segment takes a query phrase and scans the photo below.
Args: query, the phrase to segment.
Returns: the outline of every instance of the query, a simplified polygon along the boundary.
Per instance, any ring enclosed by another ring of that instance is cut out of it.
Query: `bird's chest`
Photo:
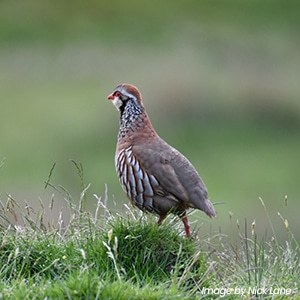
[[[121,150],[115,157],[115,161],[116,171],[123,189],[127,195],[130,200],[138,207],[143,210],[153,211],[153,198],[155,194],[155,188],[159,185],[157,179],[146,171],[141,164],[134,154],[132,150],[132,146],[130,146]]]

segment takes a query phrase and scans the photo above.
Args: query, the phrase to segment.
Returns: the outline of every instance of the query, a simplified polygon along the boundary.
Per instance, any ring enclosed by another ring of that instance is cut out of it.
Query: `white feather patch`
[[[117,109],[120,110],[121,105],[122,107],[122,102],[119,97],[114,97],[114,100],[113,98],[112,102]]]

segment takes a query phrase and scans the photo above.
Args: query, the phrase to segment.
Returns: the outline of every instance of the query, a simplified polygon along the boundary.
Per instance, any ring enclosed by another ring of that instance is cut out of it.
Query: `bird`
[[[159,226],[169,213],[177,215],[183,221],[185,233],[187,237],[191,237],[190,227],[186,211],[190,208],[202,210],[211,218],[216,217],[216,212],[213,205],[209,199],[207,188],[193,165],[185,156],[162,139],[155,130],[144,107],[141,94],[137,87],[131,84],[124,83],[117,86],[106,98],[110,100],[120,113],[120,119],[115,158],[115,167],[121,186],[132,204],[141,210],[158,215],[158,224]]]

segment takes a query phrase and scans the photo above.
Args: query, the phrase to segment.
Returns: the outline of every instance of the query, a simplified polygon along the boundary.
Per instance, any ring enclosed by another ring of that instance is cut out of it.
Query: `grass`
[[[230,238],[220,232],[211,232],[204,238],[200,240],[197,227],[193,234],[193,239],[188,239],[184,236],[181,221],[171,216],[158,228],[154,216],[145,214],[125,205],[123,211],[110,211],[107,207],[108,198],[107,191],[103,199],[94,194],[94,200],[97,204],[93,212],[85,210],[90,185],[85,185],[82,165],[73,161],[80,179],[81,192],[77,203],[66,189],[60,186],[54,186],[51,181],[54,165],[46,182],[46,188],[61,194],[68,205],[68,218],[64,218],[61,212],[55,220],[47,218],[45,202],[41,200],[39,209],[35,211],[29,205],[21,206],[15,199],[8,195],[8,200],[0,206],[1,225],[0,240],[0,298],[7,299],[203,299],[211,298],[238,299],[299,299],[300,271],[299,246],[286,219],[280,215],[278,219],[286,229],[287,236],[285,243],[280,244],[274,230],[271,236],[258,240],[256,233],[256,221],[252,222],[249,228],[245,220],[245,231],[241,230],[241,225],[237,221],[235,233]],[[264,202],[260,198],[263,212],[269,220],[268,211]],[[48,209],[52,209],[54,205],[52,195]],[[234,222],[232,214],[230,221]]]

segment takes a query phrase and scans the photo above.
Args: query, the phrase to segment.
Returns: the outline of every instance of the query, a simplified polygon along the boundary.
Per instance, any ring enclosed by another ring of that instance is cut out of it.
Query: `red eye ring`
[[[116,97],[120,97],[121,95],[122,94],[118,91],[116,91],[114,95]]]

